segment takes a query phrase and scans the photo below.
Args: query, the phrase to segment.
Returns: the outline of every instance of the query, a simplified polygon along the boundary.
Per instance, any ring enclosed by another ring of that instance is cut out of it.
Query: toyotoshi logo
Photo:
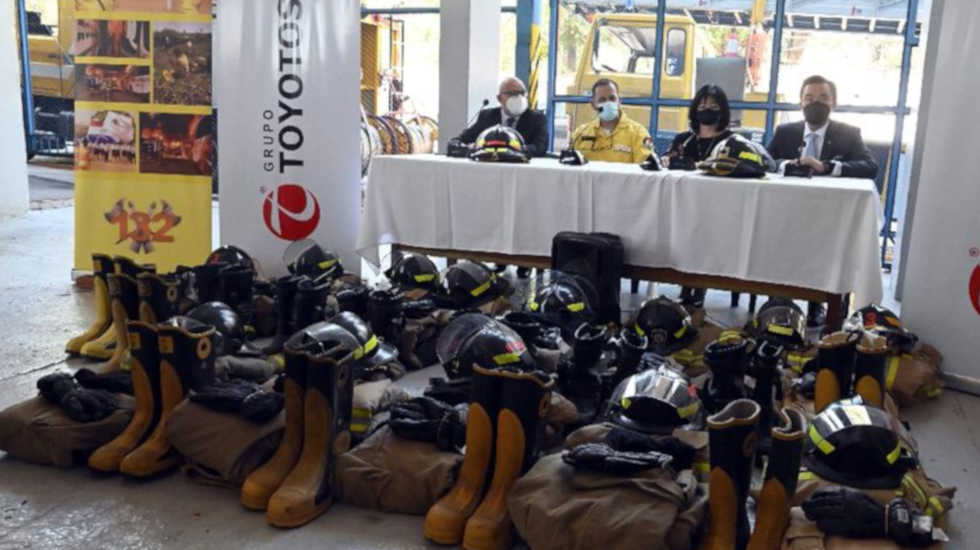
[[[284,184],[271,191],[261,188],[260,190],[265,196],[262,209],[265,224],[272,233],[281,239],[294,241],[308,237],[317,228],[320,217],[320,208],[317,200],[311,192],[302,186],[294,184]]]
[[[977,313],[980,314],[980,265],[977,265],[974,269],[970,278],[969,285],[969,293],[971,304]]]

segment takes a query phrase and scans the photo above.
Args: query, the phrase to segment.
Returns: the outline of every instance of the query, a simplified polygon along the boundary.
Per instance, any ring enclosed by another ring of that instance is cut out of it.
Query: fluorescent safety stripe
[[[897,376],[900,359],[897,355],[889,359],[886,377],[886,389],[891,390],[894,384],[895,380]]]
[[[364,346],[364,353],[367,354],[371,353],[378,345],[378,341],[377,336],[373,335]]]
[[[329,260],[325,260],[318,263],[318,267],[321,269],[326,269],[331,267],[337,263],[337,259],[327,259]]]
[[[674,337],[678,339],[682,338],[686,333],[687,331],[687,326],[683,325],[679,330],[674,333]]]
[[[435,274],[418,274],[413,277],[416,282],[429,282],[435,279]]]
[[[504,365],[509,364],[516,363],[520,361],[520,354],[511,352],[509,353],[504,353],[496,355],[492,358],[497,365]]]
[[[768,324],[767,331],[771,333],[787,336],[792,336],[793,332],[793,328],[785,327],[773,324]]]
[[[835,450],[834,445],[824,439],[818,431],[815,425],[811,425],[809,429],[809,436],[812,442],[825,454],[832,454]]]
[[[677,411],[680,418],[687,418],[693,415],[699,410],[700,406],[698,401],[695,401],[687,406],[678,408]]]
[[[567,309],[572,312],[579,312],[584,310],[586,305],[582,302],[575,302],[577,303],[568,304]]]
[[[638,324],[634,324],[634,329],[640,336],[644,336],[646,335],[644,331]]]
[[[901,453],[901,448],[898,444],[887,456],[886,454],[886,459],[889,464],[894,464],[898,459]]]
[[[475,297],[479,296],[485,292],[490,288],[491,282],[489,279],[488,281],[470,291],[470,294]]]

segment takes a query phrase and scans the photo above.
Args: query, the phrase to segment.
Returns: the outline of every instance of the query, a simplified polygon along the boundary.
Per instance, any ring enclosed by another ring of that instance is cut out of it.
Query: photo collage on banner
[[[204,260],[211,248],[211,193],[217,146],[212,103],[212,0],[75,0],[75,29],[69,54],[74,55],[76,75],[75,100],[75,268],[88,271],[93,252],[128,256],[142,263],[155,263],[159,271],[169,271],[179,264],[195,265]]]

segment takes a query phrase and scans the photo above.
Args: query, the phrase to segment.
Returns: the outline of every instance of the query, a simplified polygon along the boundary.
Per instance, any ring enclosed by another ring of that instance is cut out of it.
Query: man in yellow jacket
[[[591,104],[598,112],[597,118],[578,127],[573,133],[571,139],[571,147],[580,152],[591,161],[602,161],[639,164],[650,155],[652,142],[646,126],[630,119],[622,110],[617,85],[613,80],[603,78],[596,81],[592,88]]]

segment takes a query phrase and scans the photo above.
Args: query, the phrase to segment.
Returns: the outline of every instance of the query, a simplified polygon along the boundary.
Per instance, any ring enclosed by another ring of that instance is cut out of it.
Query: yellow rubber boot
[[[152,433],[144,442],[125,457],[120,465],[120,472],[137,477],[148,477],[164,472],[179,465],[182,459],[170,443],[166,434],[166,424],[174,408],[184,399],[186,391],[193,387],[202,387],[213,381],[216,332],[213,327],[185,317],[175,317],[169,321],[157,325],[160,356],[160,418]]]
[[[757,501],[755,526],[746,550],[779,550],[790,519],[790,504],[795,493],[802,454],[803,440],[807,422],[803,414],[794,409],[783,409],[777,417],[778,425],[771,430],[772,443],[764,482]]]
[[[300,348],[303,342],[303,335],[299,334],[296,338],[288,340],[284,349],[285,363],[284,395],[285,425],[283,436],[275,453],[271,458],[247,477],[241,488],[241,503],[247,508],[254,510],[265,510],[272,495],[280,486],[298,461],[303,446],[304,422],[304,397],[306,390],[306,378],[308,353]]]
[[[731,402],[718,413],[708,418],[710,463],[709,484],[709,520],[708,529],[699,546],[699,550],[744,550],[749,536],[749,527],[746,512],[746,502],[757,441],[756,428],[761,410],[759,404],[747,399],[740,399]]]
[[[826,336],[817,343],[818,352],[817,361],[817,376],[815,385],[814,406],[815,412],[819,413],[830,404],[851,395],[851,386],[854,366],[855,352],[855,346],[860,336],[856,333],[847,333],[839,331]]]
[[[857,354],[855,368],[855,383],[854,387],[855,393],[861,396],[866,404],[880,408],[884,406],[884,398],[886,391],[886,371],[889,349],[886,339],[868,334],[865,334],[857,345]]]
[[[93,265],[93,285],[96,314],[96,319],[83,333],[71,339],[66,346],[66,352],[72,354],[79,354],[83,345],[97,338],[110,329],[112,321],[106,276],[113,271],[113,264],[109,256],[103,254],[93,253],[92,257]]]
[[[517,373],[508,371],[499,371],[501,378],[501,394],[496,433],[494,472],[488,491],[479,506],[466,523],[462,546],[465,550],[508,550],[511,546],[513,527],[506,505],[506,499],[516,480],[532,466],[537,452],[537,433],[544,424],[539,421],[544,415],[550,402],[550,391],[554,384],[550,377],[539,371]]]
[[[270,497],[266,513],[267,521],[274,526],[284,528],[299,527],[320,516],[332,505],[335,482],[335,456],[348,451],[351,443],[350,425],[353,396],[353,378],[350,370],[354,351],[360,344],[353,342],[321,341],[322,347],[329,350],[308,357],[307,386],[304,398],[304,429],[302,450],[299,459],[279,488]]]
[[[123,458],[145,440],[157,424],[160,411],[159,362],[157,330],[155,326],[137,321],[130,321],[128,337],[129,341],[131,374],[134,393],[134,413],[127,427],[115,438],[93,452],[88,461],[89,467],[99,472],[106,473],[118,471]]]
[[[495,440],[495,428],[500,405],[501,380],[496,371],[474,366],[471,381],[471,401],[467,415],[465,455],[456,482],[450,491],[430,508],[424,521],[424,537],[440,544],[457,544],[462,541],[467,520],[475,511],[481,500],[490,476]]]

